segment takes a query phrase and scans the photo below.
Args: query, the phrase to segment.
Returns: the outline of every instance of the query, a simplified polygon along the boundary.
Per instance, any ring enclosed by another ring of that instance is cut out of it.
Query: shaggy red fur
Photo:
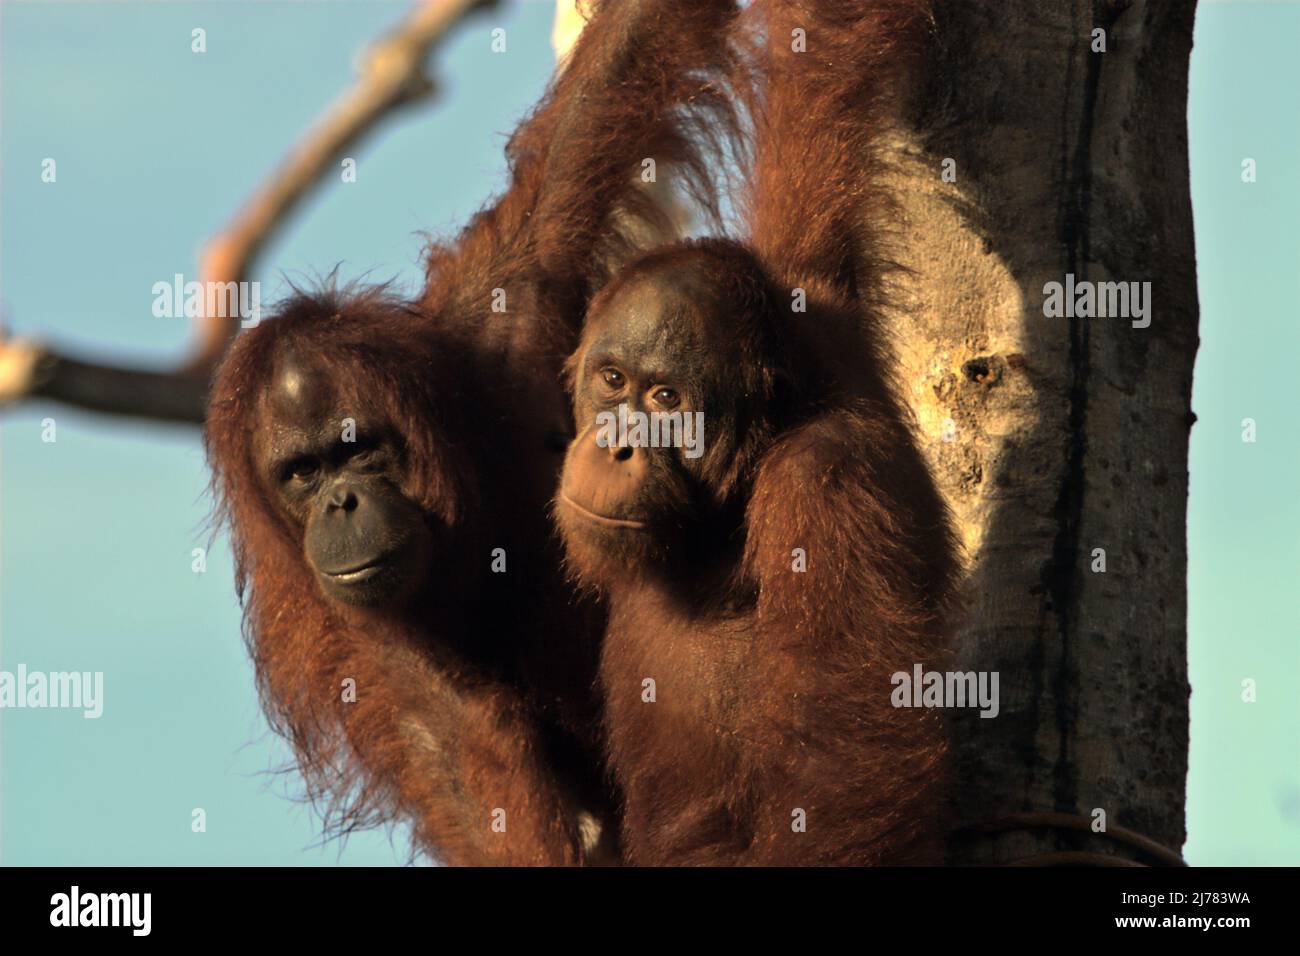
[[[727,31],[736,10],[730,1],[626,0],[600,6],[550,92],[509,142],[510,186],[502,198],[472,221],[455,242],[429,248],[426,287],[414,304],[395,302],[374,289],[298,296],[276,318],[240,335],[216,378],[205,436],[221,514],[230,524],[246,615],[245,632],[269,720],[293,745],[309,791],[342,830],[397,819],[413,820],[417,844],[449,864],[570,863],[598,860],[584,816],[609,814],[595,741],[594,642],[601,624],[559,577],[557,549],[545,517],[560,458],[547,450],[548,439],[571,430],[558,377],[563,358],[573,347],[589,295],[660,215],[635,184],[643,158],[654,157],[663,176],[670,164],[689,192],[709,206],[706,165],[701,151],[727,106],[715,79],[728,71]],[[252,454],[254,434],[274,427],[262,399],[281,357],[290,352],[329,372],[341,406],[376,409],[402,439],[406,469],[402,491],[422,508],[447,543],[428,593],[413,609],[365,612],[326,601],[304,563],[302,534],[274,508],[262,465]],[[489,574],[489,548],[507,548],[509,574]],[[344,680],[356,681],[357,702],[343,703]],[[506,810],[505,833],[492,829],[497,808]]]
[[[941,860],[947,760],[941,712],[893,708],[891,674],[942,666],[958,558],[950,523],[892,386],[886,349],[873,319],[883,293],[886,241],[873,227],[888,220],[880,136],[929,31],[924,0],[758,0],[752,110],[756,132],[749,247],[714,239],[662,249],[633,264],[591,303],[588,334],[610,340],[607,313],[633,283],[665,290],[664,325],[642,337],[660,343],[679,333],[690,336],[684,359],[731,383],[703,462],[687,473],[707,486],[703,499],[651,528],[675,537],[610,545],[611,531],[582,532],[582,516],[559,509],[575,577],[608,595],[612,609],[600,666],[612,768],[625,796],[623,843],[628,860],[640,864],[891,864]],[[807,53],[791,52],[794,29],[806,30]],[[569,373],[589,367],[586,336]],[[807,292],[807,312],[790,309],[795,287]],[[667,368],[657,380],[678,389],[677,369]],[[696,340],[726,344],[703,358]],[[655,702],[642,698],[647,677],[657,682]],[[795,569],[794,548],[806,551],[807,571]],[[578,414],[590,406],[577,382]],[[647,494],[642,508],[662,506]]]

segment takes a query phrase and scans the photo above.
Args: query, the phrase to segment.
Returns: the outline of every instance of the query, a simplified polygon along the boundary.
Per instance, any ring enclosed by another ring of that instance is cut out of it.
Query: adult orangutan
[[[420,846],[451,864],[571,864],[609,859],[615,803],[601,771],[594,680],[600,617],[564,583],[547,512],[571,426],[559,377],[591,294],[658,220],[637,186],[647,158],[676,171],[686,190],[708,203],[703,150],[713,112],[726,112],[717,79],[728,71],[727,35],[735,5],[719,0],[624,0],[600,6],[540,107],[511,138],[509,189],[452,242],[429,250],[426,289],[410,303],[376,288],[298,294],[271,320],[241,334],[216,377],[206,435],[221,511],[232,529],[249,643],[269,720],[293,744],[311,795],[335,809],[339,828],[410,818]]]
[[[927,4],[913,0],[756,0],[754,11],[761,21],[749,243],[707,238],[655,250],[632,263],[595,297],[569,372],[579,434],[568,452],[555,510],[575,578],[609,597],[610,618],[599,662],[611,767],[625,798],[622,847],[634,864],[873,864],[939,861],[943,843],[945,740],[939,712],[894,708],[892,674],[941,664],[958,560],[948,518],[889,380],[887,353],[874,322],[885,265],[877,232],[888,208],[878,136],[928,28]],[[621,418],[661,423],[661,437],[702,414],[704,452],[615,437],[609,426],[621,405]]]

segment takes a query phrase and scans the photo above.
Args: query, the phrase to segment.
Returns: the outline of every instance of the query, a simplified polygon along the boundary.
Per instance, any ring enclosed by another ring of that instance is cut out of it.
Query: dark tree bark
[[[939,0],[934,62],[900,138],[898,259],[907,268],[889,324],[904,385],[936,474],[957,518],[970,560],[967,616],[959,640],[959,668],[1000,674],[1000,714],[993,720],[962,710],[950,722],[960,765],[956,809],[968,825],[1027,811],[1104,812],[1109,837],[1044,823],[957,837],[951,849],[954,862],[1000,862],[1047,853],[1093,851],[1153,862],[1116,831],[1127,827],[1177,851],[1183,844],[1188,738],[1185,527],[1191,383],[1198,319],[1186,130],[1187,80],[1195,4],[1190,0],[1007,0],[994,4]],[[1043,285],[1067,276],[1079,281],[1151,282],[1150,327],[1139,328],[1126,318],[1048,318]],[[941,180],[944,158],[955,160],[956,182]],[[1105,52],[1093,52],[1097,28],[1104,30]]]

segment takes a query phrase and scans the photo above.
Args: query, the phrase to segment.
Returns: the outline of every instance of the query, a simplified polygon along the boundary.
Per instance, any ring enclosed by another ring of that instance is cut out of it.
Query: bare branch
[[[325,111],[260,188],[246,202],[227,227],[208,243],[201,257],[200,275],[204,283],[242,282],[252,270],[254,262],[300,202],[321,181],[338,157],[362,140],[382,119],[401,107],[429,97],[435,87],[423,68],[432,48],[471,13],[494,6],[497,0],[421,0],[396,28],[366,49],[356,83]],[[238,318],[207,315],[197,321],[198,336],[192,354],[176,370],[160,371],[107,366],[66,356],[58,350],[27,339],[0,338],[0,406],[31,398],[47,398],[102,412],[184,422],[202,423],[211,374],[238,328]]]
[[[244,280],[254,259],[292,211],[337,159],[395,109],[430,96],[435,87],[422,68],[433,45],[469,13],[495,5],[495,0],[423,0],[397,28],[370,47],[364,54],[358,82],[335,102],[298,143],[264,185],[244,205],[227,228],[210,242],[202,254],[201,276],[206,283]],[[235,324],[222,317],[206,317],[200,325],[201,339],[196,362],[213,366],[235,333]]]

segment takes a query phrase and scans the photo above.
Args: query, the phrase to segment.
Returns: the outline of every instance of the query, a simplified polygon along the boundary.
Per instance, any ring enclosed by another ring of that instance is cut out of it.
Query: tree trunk
[[[997,3],[938,0],[938,48],[904,140],[899,175],[898,259],[907,268],[888,327],[927,454],[958,522],[970,563],[967,611],[958,646],[958,669],[999,673],[1000,714],[983,720],[975,710],[954,711],[951,724],[959,765],[956,799],[959,819],[969,825],[1027,811],[1063,811],[1091,818],[1104,809],[1107,831],[1128,827],[1177,851],[1183,843],[1188,736],[1185,519],[1191,384],[1198,316],[1186,134],[1187,82],[1194,0],[1001,0]],[[1044,853],[1089,850],[1152,861],[1120,840],[1065,829],[1032,826],[954,839],[953,862],[1000,862]],[[1086,281],[1151,282],[1150,327],[1135,327],[1129,318],[1046,317],[1044,284]],[[955,160],[956,182],[941,181],[944,158]],[[1093,52],[1095,28],[1105,30],[1105,52]]]

